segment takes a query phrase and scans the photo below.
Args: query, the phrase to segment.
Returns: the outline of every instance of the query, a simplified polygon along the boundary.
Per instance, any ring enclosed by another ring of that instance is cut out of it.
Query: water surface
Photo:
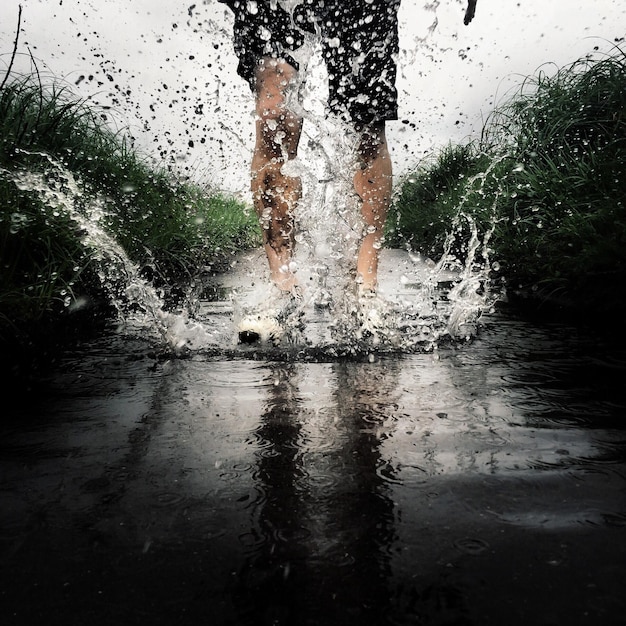
[[[257,353],[223,354],[200,350],[178,358],[159,355],[148,338],[112,333],[69,355],[33,395],[6,409],[1,436],[2,622],[10,624],[57,623],[128,624],[623,624],[626,535],[623,380],[626,363],[623,351],[565,325],[535,326],[502,311],[484,316],[481,331],[472,341],[427,352],[296,361]]]

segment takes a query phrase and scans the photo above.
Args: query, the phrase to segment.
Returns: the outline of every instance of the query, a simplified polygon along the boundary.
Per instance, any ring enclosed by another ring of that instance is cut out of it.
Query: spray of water
[[[299,156],[283,167],[285,174],[302,178],[303,196],[297,212],[297,249],[291,270],[296,270],[307,293],[301,310],[285,334],[288,345],[281,346],[305,355],[315,351],[331,356],[388,350],[401,351],[432,350],[448,339],[465,341],[476,334],[482,313],[490,309],[498,297],[489,280],[489,238],[493,229],[481,233],[466,210],[470,192],[462,199],[441,259],[437,264],[411,252],[383,251],[379,296],[369,301],[365,312],[355,289],[355,260],[364,225],[353,185],[358,137],[354,130],[340,121],[326,115],[327,86],[325,65],[315,35],[307,36],[305,44],[296,52],[301,69],[298,83],[291,92],[289,107],[304,120]],[[214,296],[186,311],[166,312],[162,298],[103,225],[106,214],[106,199],[86,192],[71,172],[50,156],[38,154],[47,161],[47,167],[1,172],[24,191],[35,194],[46,204],[72,218],[95,265],[103,288],[120,315],[120,328],[149,333],[175,350],[230,350],[236,342],[236,319],[244,309],[259,306],[268,295],[266,263],[259,252],[247,268],[245,262],[235,263],[231,277],[222,276],[206,290]],[[462,225],[471,233],[464,253],[454,253],[454,231]],[[469,182],[468,190],[484,184],[488,171]],[[75,305],[68,296],[67,307]]]
[[[469,223],[471,236],[462,259],[452,254],[452,233],[447,241],[445,254],[437,264],[403,251],[383,251],[381,270],[381,293],[363,320],[350,272],[358,240],[362,232],[357,204],[351,199],[349,178],[344,173],[350,158],[349,139],[335,140],[337,133],[326,133],[322,128],[309,135],[310,152],[321,156],[323,178],[303,160],[295,165],[298,173],[311,183],[302,203],[297,261],[302,281],[309,289],[295,326],[285,333],[287,344],[280,347],[307,356],[313,353],[330,357],[390,350],[399,351],[433,350],[446,338],[465,340],[477,334],[481,314],[492,306],[498,295],[492,291],[489,279],[488,241],[491,231],[480,236],[477,227],[463,210],[464,198],[455,221]],[[20,190],[37,195],[43,204],[69,217],[76,225],[82,241],[96,266],[101,284],[118,313],[121,324],[118,330],[154,336],[172,350],[232,350],[237,336],[232,322],[233,310],[251,303],[258,304],[267,293],[267,278],[261,252],[256,254],[251,267],[236,265],[230,277],[217,277],[223,283],[221,289],[213,288],[213,298],[190,311],[167,312],[159,292],[141,276],[139,269],[105,227],[106,203],[104,198],[88,193],[62,164],[45,154],[37,154],[46,160],[48,167],[2,171]],[[68,295],[66,304],[69,308],[76,305]]]
[[[358,245],[365,231],[352,181],[357,162],[356,150],[359,138],[354,129],[340,120],[327,115],[325,110],[326,92],[325,67],[313,40],[310,36],[297,57],[301,68],[298,81],[289,94],[289,108],[304,120],[299,156],[282,167],[284,174],[301,178],[304,194],[297,211],[298,228],[296,253],[293,267],[299,271],[300,282],[309,289],[309,304],[318,309],[317,315],[308,315],[308,331],[290,333],[296,344],[312,344],[330,354],[353,354],[371,350],[400,350],[433,349],[444,339],[467,340],[476,334],[482,314],[491,308],[500,294],[493,290],[489,277],[489,241],[494,225],[482,234],[466,208],[472,190],[479,193],[496,161],[486,171],[469,180],[439,262],[435,264],[410,253],[394,258],[394,263],[407,265],[403,274],[396,265],[391,281],[382,276],[379,296],[367,303],[365,312],[356,291],[355,270]],[[465,224],[471,235],[464,251],[453,253],[455,232]],[[327,309],[326,321],[319,321],[319,309]],[[257,292],[252,308],[260,302]]]
[[[179,350],[187,346],[190,336],[202,335],[202,329],[189,321],[186,315],[169,313],[164,310],[163,301],[156,289],[142,277],[139,270],[116,240],[102,225],[106,214],[106,203],[105,198],[85,192],[74,175],[58,161],[44,153],[30,154],[44,160],[48,166],[44,168],[19,169],[15,171],[0,170],[5,177],[11,180],[21,191],[37,195],[42,205],[67,216],[75,223],[83,245],[89,250],[91,261],[95,265],[101,285],[118,314],[126,329],[137,328],[154,333],[172,349]],[[64,303],[68,307],[76,307],[77,303],[68,295]]]

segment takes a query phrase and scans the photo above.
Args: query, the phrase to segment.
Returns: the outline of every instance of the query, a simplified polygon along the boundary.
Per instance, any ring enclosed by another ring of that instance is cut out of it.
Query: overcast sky
[[[231,40],[231,16],[226,8],[215,0],[1,0],[0,5],[0,70],[9,65],[20,4],[23,8],[17,68],[25,72],[30,66],[29,52],[43,75],[65,81],[79,97],[89,97],[96,104],[113,107],[117,125],[132,132],[142,153],[175,160],[179,168],[201,182],[246,195],[253,126],[253,103],[247,86],[237,75]],[[614,0],[478,0],[476,19],[467,27],[463,25],[464,0],[403,0],[400,17],[399,99],[400,120],[387,126],[396,174],[400,176],[417,165],[422,158],[448,142],[479,136],[483,121],[497,103],[508,97],[524,76],[566,65],[598,48],[600,53],[609,51],[626,33],[626,1]],[[311,94],[323,94],[323,66],[314,63]]]

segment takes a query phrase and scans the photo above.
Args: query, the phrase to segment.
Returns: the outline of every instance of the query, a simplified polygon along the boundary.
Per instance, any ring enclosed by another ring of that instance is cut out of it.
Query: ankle
[[[292,275],[286,276],[281,272],[280,276],[276,276],[272,277],[272,282],[277,289],[283,292],[287,293],[291,293],[298,287],[298,283],[296,278]]]
[[[363,299],[367,299],[371,298],[376,297],[377,293],[377,287],[375,283],[371,284],[367,284],[359,283],[357,286],[357,297],[359,300]]]

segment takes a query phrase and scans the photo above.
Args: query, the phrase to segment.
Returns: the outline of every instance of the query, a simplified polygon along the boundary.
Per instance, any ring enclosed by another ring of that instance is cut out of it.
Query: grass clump
[[[236,250],[260,244],[260,232],[256,219],[243,204],[218,192],[210,193],[190,183],[177,180],[171,173],[153,166],[139,156],[126,137],[111,130],[104,117],[85,102],[74,98],[67,88],[56,84],[44,85],[37,71],[28,76],[8,77],[0,84],[0,285],[0,341],[8,341],[71,312],[73,303],[85,298],[94,303],[106,298],[101,269],[97,262],[97,251],[88,243],[80,218],[97,219],[99,224],[157,284],[182,283],[216,265]]]
[[[407,247],[428,257],[441,257],[447,239],[451,232],[451,226],[455,221],[464,198],[472,184],[472,178],[484,171],[488,164],[488,157],[478,151],[473,144],[457,145],[449,144],[436,155],[425,162],[418,171],[410,174],[399,184],[399,191],[391,208],[387,225],[385,238],[387,245],[403,247]],[[464,224],[458,224],[458,228],[454,232],[455,242],[453,246],[458,252],[468,235]]]
[[[490,242],[491,258],[497,261],[512,290],[587,308],[624,308],[626,264],[626,56],[620,50],[599,59],[585,58],[550,75],[542,73],[525,81],[516,95],[507,103],[495,110],[485,125],[481,144],[449,147],[432,163],[422,168],[403,185],[394,206],[395,221],[391,234],[396,240],[434,256],[443,252],[442,243],[451,230],[463,239],[467,238],[454,224],[459,209],[470,216],[480,228],[494,227]]]

